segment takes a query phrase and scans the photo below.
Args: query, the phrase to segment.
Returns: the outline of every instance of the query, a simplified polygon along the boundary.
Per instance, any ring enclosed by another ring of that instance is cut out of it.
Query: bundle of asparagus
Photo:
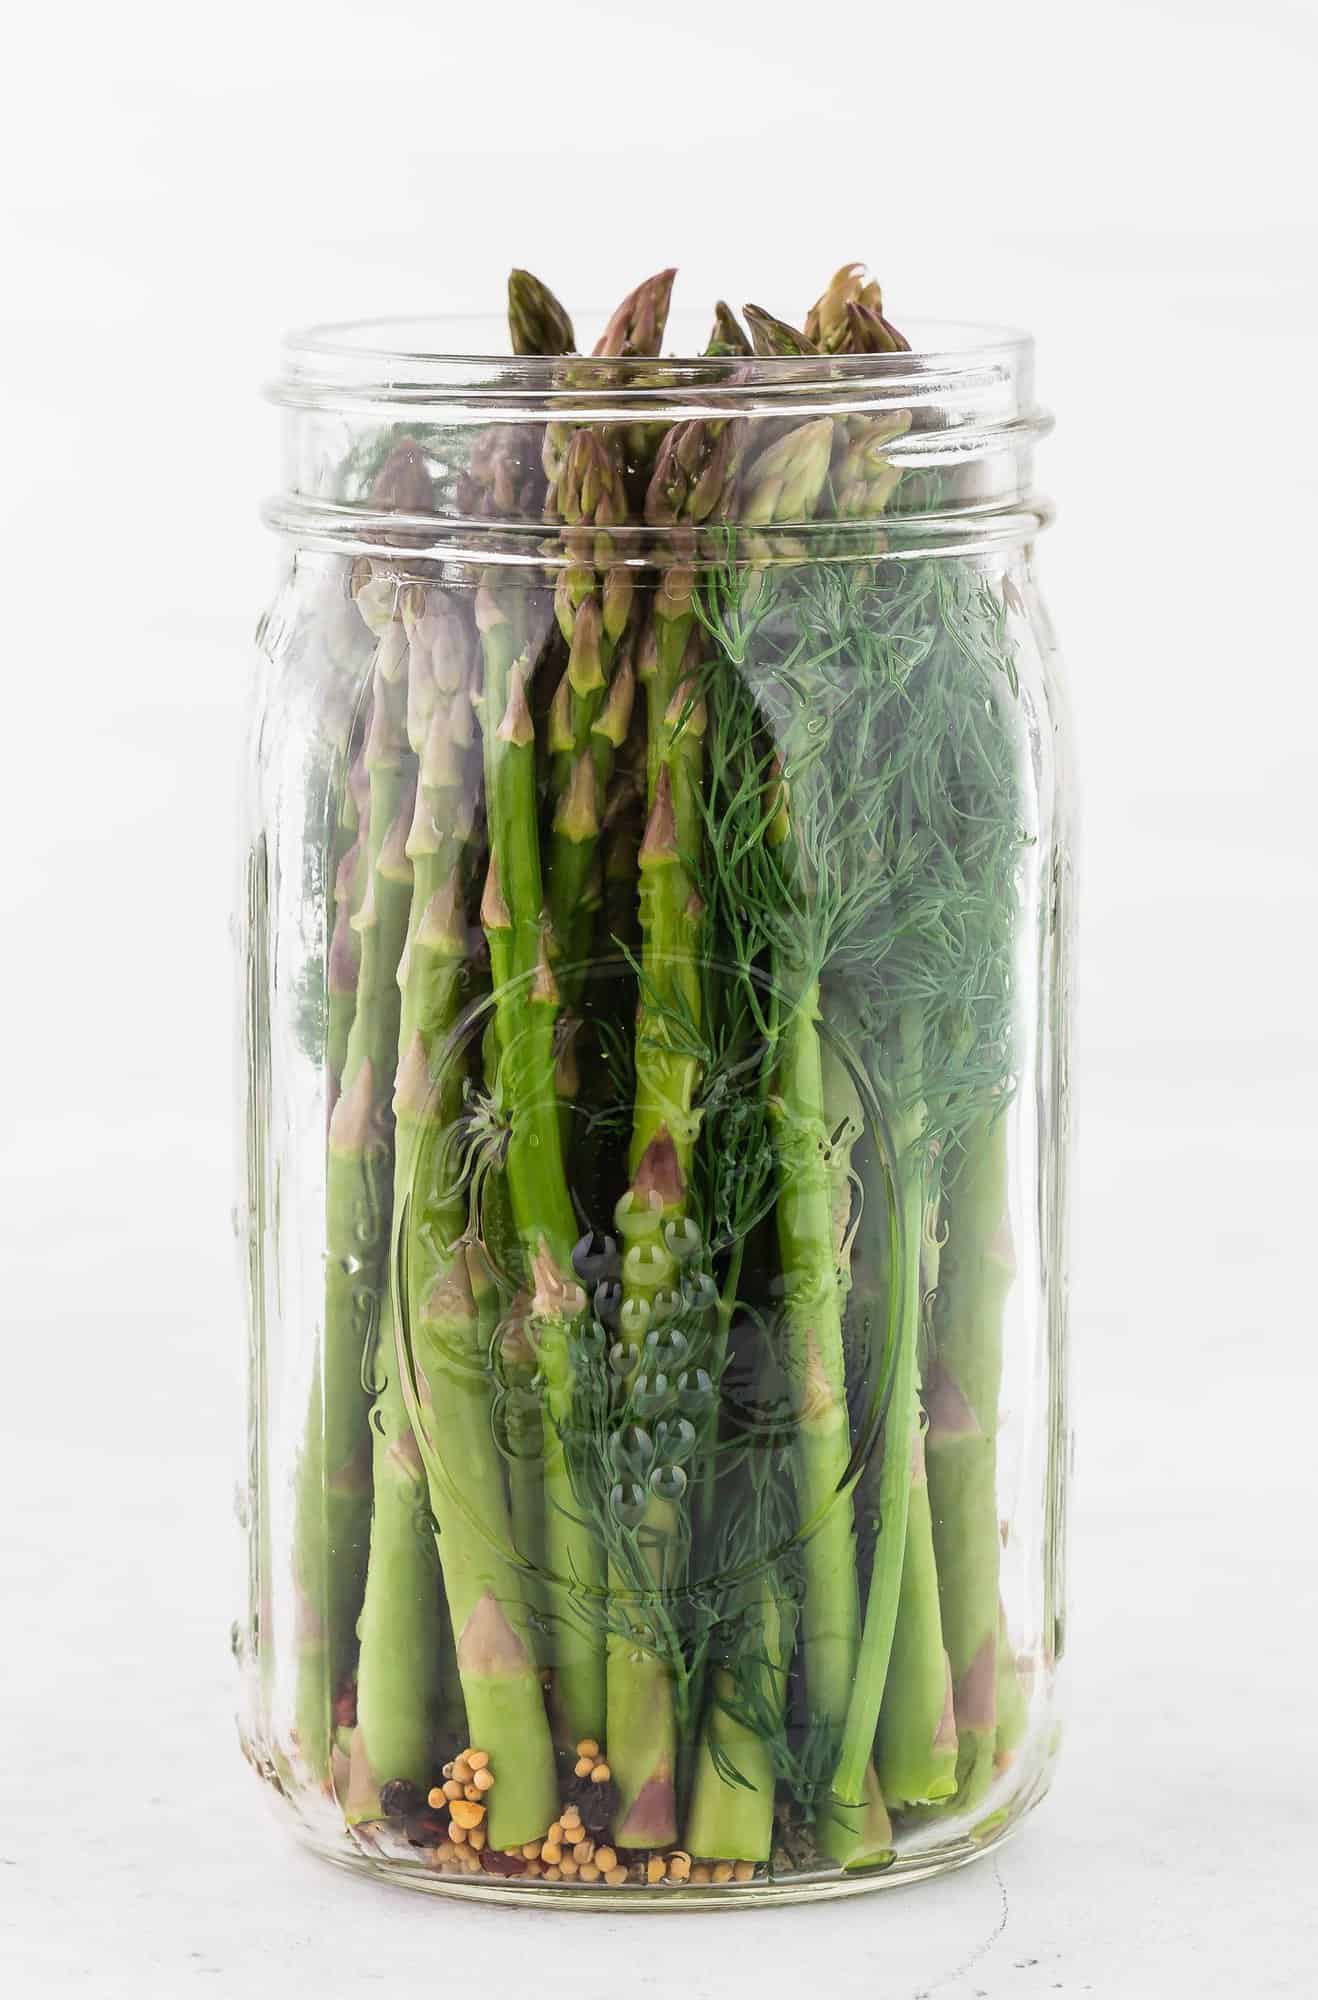
[[[807,1868],[877,1869],[922,1818],[978,1812],[1025,1726],[1001,1605],[995,1456],[1004,1305],[1012,1275],[1007,1182],[1022,728],[1001,594],[968,560],[891,557],[878,517],[900,523],[903,411],[744,418],[732,403],[668,425],[578,418],[490,427],[474,443],[456,491],[467,516],[545,519],[544,570],[443,571],[406,555],[357,563],[351,589],[375,651],[326,834],[330,911],[325,1323],[298,1480],[298,1754],[364,1843],[404,1838],[442,1872],[554,1881],[720,1883]],[[876,285],[854,264],[838,272],[798,329],[756,307],[717,307],[706,354],[753,370],[756,357],[902,353]],[[663,343],[673,272],[629,293],[595,347],[615,383],[643,388]],[[513,351],[560,357],[565,386],[584,379],[571,318],[538,279],[515,270],[508,288]],[[394,436],[376,473],[373,504],[416,516],[435,504],[423,452]],[[862,557],[819,531],[826,521],[873,524]]]

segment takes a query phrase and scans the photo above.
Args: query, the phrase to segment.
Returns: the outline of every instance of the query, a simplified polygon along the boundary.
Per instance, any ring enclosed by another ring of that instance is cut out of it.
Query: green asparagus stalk
[[[721,300],[716,303],[713,329],[704,351],[707,356],[712,358],[750,355],[753,350],[749,339],[726,302]]]
[[[808,335],[770,314],[764,308],[748,303],[742,308],[749,328],[753,350],[758,355],[800,356],[813,354],[818,351],[814,342]]]
[[[565,355],[575,352],[576,342],[572,322],[565,309],[545,284],[528,271],[514,268],[508,279],[508,318],[513,352],[520,355]]]
[[[378,618],[369,583],[357,595],[378,626],[371,723],[364,754],[369,790],[363,901],[353,923],[361,944],[357,999],[345,1057],[342,1091],[330,1121],[327,1162],[326,1285],[323,1346],[298,1481],[296,1555],[299,1608],[297,1726],[300,1752],[317,1779],[329,1775],[331,1707],[348,1680],[367,1557],[371,1495],[365,1359],[377,1334],[392,1190],[392,1125],[390,1090],[397,1049],[399,1002],[396,974],[410,905],[411,867],[404,850],[412,810],[404,775],[402,722],[406,636],[396,607]]]
[[[945,1633],[951,1668],[958,1739],[958,1807],[975,1803],[991,1782],[997,1737],[1000,1542],[996,1490],[996,1452],[1004,1303],[1015,1273],[1007,1211],[1007,1119],[989,1110],[965,1133],[946,1180],[947,1234],[934,1317],[935,1356],[927,1387],[929,1484]]]
[[[701,909],[695,878],[702,835],[701,794],[705,706],[698,687],[699,646],[692,655],[694,624],[693,574],[679,558],[678,523],[698,523],[723,512],[740,459],[740,430],[728,423],[678,426],[664,442],[647,497],[647,519],[671,536],[638,673],[646,694],[648,820],[639,853],[641,973],[635,1044],[636,1087],[630,1154],[631,1182],[615,1213],[623,1245],[623,1312],[647,1318],[679,1275],[672,1245],[684,1222],[699,1120],[694,1103],[700,1070],[691,1043],[700,1034],[702,999],[699,953]],[[680,1526],[677,1502],[651,1490],[638,1528],[649,1571],[648,1606],[615,1564],[610,1571],[611,1601],[620,1610],[607,1647],[610,1763],[619,1792],[616,1836],[623,1845],[657,1845],[676,1837],[677,1734],[674,1671],[656,1625],[655,1598],[675,1588]]]
[[[498,1330],[499,1364],[506,1393],[503,1414],[512,1543],[523,1566],[523,1596],[529,1614],[532,1642],[538,1659],[547,1655],[544,1620],[546,1607],[543,1583],[547,1557],[542,1468],[544,1452],[544,1423],[539,1396],[535,1388],[535,1351],[524,1321],[529,1301],[521,1300],[518,1308]]]
[[[890,1355],[890,1390],[878,1487],[879,1537],[874,1556],[865,1617],[844,1716],[839,1753],[821,1833],[826,1852],[847,1868],[871,1865],[890,1850],[890,1836],[875,1804],[883,1799],[872,1757],[897,1627],[912,1496],[919,1376],[920,1252],[926,1189],[920,1147],[924,1118],[923,1105],[907,1097],[907,1111],[893,1132],[890,1273],[892,1315],[887,1342]],[[918,1032],[910,1019],[903,1023],[906,1076],[918,1076]],[[931,1749],[937,1729],[927,1738]]]
[[[396,1118],[394,1212],[403,1213],[418,1157],[436,1158],[457,1114],[458,1067],[443,1055],[459,1006],[468,949],[459,861],[473,826],[468,760],[474,740],[465,648],[451,624],[418,588],[409,618],[409,735],[420,756],[420,782],[406,851],[414,872],[410,932],[397,976],[401,994],[398,1068],[394,1104]],[[441,1659],[433,1534],[429,1525],[426,1471],[406,1412],[392,1319],[384,1330],[376,1358],[380,1381],[373,1412],[374,1508],[360,1636],[357,1707],[347,1810],[350,1824],[380,1817],[380,1786],[399,1778],[423,1788],[432,1767]],[[456,1235],[462,1219],[455,1213],[448,1227]]]
[[[683,1835],[691,1853],[712,1859],[768,1861],[772,1846],[775,1781],[774,1739],[778,1722],[785,1711],[795,1623],[790,1603],[779,1594],[772,1568],[762,1567],[746,1589],[736,1647],[754,1682],[753,1705],[732,1666],[720,1665],[711,1677],[711,1692],[694,1769]]]
[[[950,1667],[943,1641],[923,1436],[917,1423],[911,1457],[911,1484],[905,1548],[892,1649],[879,1717],[876,1763],[882,1793],[889,1808],[931,1803],[951,1797],[957,1789],[957,1734]]]
[[[782,1012],[776,1053],[775,1142],[778,1182],[777,1226],[785,1280],[785,1364],[797,1422],[796,1479],[806,1567],[801,1632],[810,1710],[828,1729],[839,1730],[847,1707],[859,1629],[853,1509],[846,1483],[850,1454],[841,1300],[835,1244],[834,1189],[830,1174],[830,1125],[825,1101],[818,972],[810,963],[792,964],[781,950],[774,968]],[[820,419],[780,438],[751,467],[742,516],[753,525],[810,517],[822,496],[832,441],[832,420]],[[797,848],[789,803],[783,866],[797,893],[810,893],[810,857]],[[806,736],[805,718],[798,717],[788,749],[799,750]]]
[[[828,354],[843,353],[909,351],[909,344],[884,316],[881,291],[877,282],[867,277],[863,264],[855,263],[841,266],[806,317],[804,333],[820,352]]]
[[[998,1668],[997,1691],[997,1714],[998,1720],[995,1755],[995,1770],[999,1772],[1009,1767],[1028,1729],[1029,1715],[1029,1699],[1019,1659],[1010,1641],[1005,1612],[1000,1605],[997,1650]]]
[[[558,1791],[554,1755],[519,1568],[509,1555],[513,1535],[494,1427],[493,1395],[473,1280],[482,1253],[468,1245],[445,1240],[451,1222],[441,1168],[434,1205],[424,1198],[407,1239],[408,1289],[416,1298],[402,1386],[425,1465],[470,1736],[476,1747],[488,1749],[497,1780],[489,1795],[488,1842],[497,1850],[542,1836],[557,1807]],[[425,1147],[417,1161],[417,1188],[437,1186]]]
[[[627,628],[633,596],[630,574],[622,564],[610,564],[611,544],[606,529],[627,520],[627,504],[622,463],[617,442],[598,432],[579,430],[571,440],[551,502],[570,532],[564,535],[570,550],[591,560],[567,566],[560,574],[555,600],[558,623],[569,648],[568,664],[550,712],[556,803],[550,846],[549,889],[551,926],[567,965],[578,966],[590,939],[584,893],[596,863],[601,815],[615,748],[625,734],[631,703],[631,674],[622,677],[614,699],[611,681],[616,654]],[[581,977],[575,971],[570,980],[574,994]]]
[[[546,1401],[544,1479],[551,1610],[556,1659],[552,1701],[560,1742],[602,1737],[604,1720],[603,1650],[591,1612],[604,1586],[600,1545],[574,1499],[565,1444],[574,1422],[570,1333],[585,1304],[571,1261],[578,1230],[565,1172],[555,1085],[554,1025],[560,998],[551,965],[539,847],[534,732],[526,690],[530,666],[523,605],[489,584],[478,593],[477,612],[486,675],[482,700],[487,819],[495,896],[488,887],[483,915],[496,979],[495,1006],[499,1043],[499,1083],[508,1125],[506,1168],[512,1211],[532,1282],[531,1325]]]
[[[676,271],[670,267],[648,278],[624,298],[611,317],[594,350],[595,357],[620,358],[657,355],[661,347]]]
[[[352,762],[344,791],[340,821],[341,846],[334,879],[333,917],[327,961],[327,1044],[326,1059],[329,1081],[329,1112],[331,1116],[340,1091],[350,1029],[355,1006],[361,947],[351,922],[360,904],[365,874],[363,823],[368,808],[367,777],[359,754]]]

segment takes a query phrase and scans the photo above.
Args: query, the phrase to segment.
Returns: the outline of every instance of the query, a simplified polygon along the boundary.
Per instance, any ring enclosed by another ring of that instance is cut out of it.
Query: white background
[[[0,1405],[4,1638],[0,1693],[0,1965],[16,1994],[122,1997],[421,1991],[716,1995],[1254,1997],[1313,1991],[1316,1766],[1314,1502],[1315,892],[1315,15],[1305,0],[1108,0],[1100,7],[962,0],[902,8],[512,0],[460,11],[435,0],[184,7],[176,4],[26,8],[6,25],[0,154],[5,322],[0,421],[5,626],[0,881],[0,1205],[8,1365]],[[274,569],[255,511],[275,472],[275,416],[256,399],[283,326],[313,318],[497,304],[508,263],[529,263],[584,309],[677,260],[683,302],[752,296],[795,318],[841,260],[874,263],[892,312],[1012,320],[1037,331],[1042,392],[1060,416],[1042,476],[1062,505],[1041,566],[1074,679],[1087,802],[1074,1279],[1079,1470],[1074,1514],[1073,1725],[1054,1798],[1002,1858],[930,1887],[775,1915],[577,1920],[431,1904],[337,1876],[295,1853],[270,1822],[233,1742],[227,1636],[240,1332],[230,1236],[230,807],[251,628]]]

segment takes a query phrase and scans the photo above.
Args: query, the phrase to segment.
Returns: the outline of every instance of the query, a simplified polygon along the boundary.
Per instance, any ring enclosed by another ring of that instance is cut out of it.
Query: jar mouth
[[[905,320],[911,351],[885,354],[707,356],[699,352],[709,326],[692,314],[674,313],[667,328],[672,354],[632,359],[507,354],[505,322],[487,313],[387,317],[316,324],[290,332],[282,343],[282,372],[265,390],[270,400],[289,409],[347,408],[364,403],[414,409],[418,404],[470,402],[482,410],[524,398],[531,408],[559,409],[585,395],[597,413],[667,402],[685,390],[716,391],[744,411],[779,406],[804,393],[924,401],[955,387],[962,396],[1032,379],[1033,339],[1024,329],[975,322]]]
[[[266,392],[284,413],[283,491],[264,510],[267,524],[296,541],[348,553],[383,554],[404,545],[429,560],[486,560],[554,566],[576,560],[573,540],[545,511],[544,459],[579,430],[611,433],[625,465],[626,504],[609,522],[613,560],[643,567],[656,556],[646,486],[664,432],[695,419],[735,433],[744,469],[788,433],[812,424],[831,435],[827,492],[808,515],[754,527],[756,547],[770,560],[826,548],[840,560],[967,550],[1029,538],[1048,516],[1033,492],[1033,448],[1052,423],[1034,397],[1033,338],[1017,328],[907,319],[911,351],[876,354],[706,357],[699,353],[709,326],[692,315],[674,315],[666,332],[677,353],[660,357],[520,356],[497,351],[508,335],[503,320],[474,314],[364,320],[308,327],[286,337],[282,371]],[[727,529],[758,522],[733,481],[720,508],[724,527],[698,537],[695,560],[724,560]],[[399,448],[415,459],[406,498],[397,478],[381,505],[380,467]]]

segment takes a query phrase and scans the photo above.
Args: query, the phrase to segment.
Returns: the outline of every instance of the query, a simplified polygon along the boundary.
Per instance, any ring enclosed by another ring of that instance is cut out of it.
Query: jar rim
[[[433,401],[490,404],[588,395],[596,408],[653,403],[696,389],[759,406],[806,392],[814,398],[830,386],[842,394],[878,399],[945,394],[949,386],[972,394],[976,384],[1015,379],[1025,388],[1032,368],[1034,338],[1024,329],[989,323],[916,319],[904,322],[911,350],[884,354],[705,356],[695,346],[709,331],[695,314],[674,314],[669,329],[689,349],[656,357],[530,356],[499,351],[500,320],[486,313],[447,313],[314,323],[288,332],[281,345],[282,372],[265,390],[273,403],[294,408],[384,403],[403,407]]]

